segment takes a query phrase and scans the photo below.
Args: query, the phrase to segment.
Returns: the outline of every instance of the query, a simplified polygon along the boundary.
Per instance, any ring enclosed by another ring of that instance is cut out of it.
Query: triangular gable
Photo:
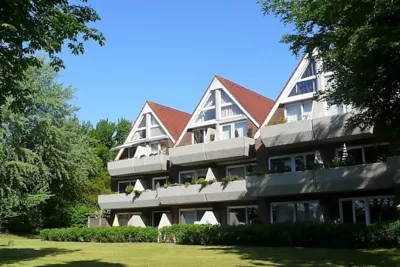
[[[147,101],[143,107],[131,129],[131,130],[122,146],[137,143],[159,137],[161,138],[164,136],[170,139],[174,144],[189,119],[190,114],[155,103]],[[122,148],[117,155],[117,160],[123,152]],[[145,114],[151,114],[148,121]],[[149,124],[149,130],[145,127]]]
[[[244,115],[254,123],[258,127],[262,121],[257,112],[250,113],[244,106],[249,107],[254,111],[259,108],[250,107],[257,105],[261,102],[263,103],[261,109],[269,111],[273,105],[273,101],[219,76],[215,76],[199,102],[189,121],[181,134],[175,145],[179,144],[189,128],[200,127],[205,123],[214,123],[216,116],[216,109],[217,103],[215,103],[216,90],[221,88],[221,118],[224,119],[224,116],[228,116],[230,115],[235,116]],[[257,120],[253,115],[257,115]],[[266,114],[264,110],[262,114]],[[240,101],[236,98],[240,98]],[[264,119],[266,117],[262,115]]]
[[[310,86],[298,87],[298,83],[301,83],[302,81],[313,80],[313,76],[316,76],[317,72],[316,64],[305,54],[301,59],[280,93],[276,100],[274,105],[262,124],[261,123],[261,127],[267,124],[275,118],[283,117],[283,111],[280,105],[284,102],[296,101],[300,101],[306,97],[312,96],[315,92],[312,91]],[[260,129],[255,133],[255,138],[258,138],[260,133]],[[306,91],[300,91],[304,89]],[[300,94],[304,92],[307,93]]]

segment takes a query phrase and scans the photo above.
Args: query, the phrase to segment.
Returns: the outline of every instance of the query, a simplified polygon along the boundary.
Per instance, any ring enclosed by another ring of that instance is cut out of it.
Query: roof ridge
[[[232,83],[242,88],[243,89],[255,94],[267,100],[274,101],[275,103],[275,101],[257,92],[247,88],[237,83],[230,80],[219,75],[215,75],[215,77],[218,79],[219,78]]]
[[[151,101],[147,100],[146,103],[153,104],[169,109],[183,113],[188,114],[186,115],[191,115],[190,113],[174,108],[172,108],[172,107],[161,104]]]

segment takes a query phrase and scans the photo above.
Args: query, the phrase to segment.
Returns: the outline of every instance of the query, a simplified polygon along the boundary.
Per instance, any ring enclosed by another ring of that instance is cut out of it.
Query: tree
[[[24,108],[24,102],[30,100],[30,87],[21,88],[18,83],[23,80],[25,72],[29,67],[40,67],[42,61],[35,57],[35,53],[39,51],[47,54],[51,61],[51,66],[57,70],[64,67],[63,61],[56,55],[62,51],[63,43],[67,42],[67,46],[75,56],[84,53],[84,41],[93,40],[103,46],[105,41],[104,36],[97,30],[88,26],[89,23],[98,21],[100,18],[94,9],[87,5],[87,0],[78,0],[71,3],[67,0],[38,0],[34,1],[28,0],[4,0],[0,2],[0,105],[4,104],[8,96],[13,96],[12,107]]]
[[[310,55],[315,51],[319,51],[316,57],[322,60],[325,71],[332,71],[331,88],[318,97],[328,100],[328,104],[350,104],[357,110],[362,112],[353,115],[347,124],[352,128],[359,125],[363,128],[371,125],[389,127],[393,131],[400,132],[400,77],[399,73],[400,63],[400,0],[389,1],[385,0],[351,0],[347,1],[337,0],[261,0],[265,14],[272,13],[282,19],[283,23],[294,25],[294,32],[283,36],[282,42],[290,44],[290,49],[297,55],[303,53]]]
[[[120,119],[119,119],[116,125],[116,129],[115,140],[115,145],[122,145],[127,137],[130,131],[132,126],[132,122],[129,121],[129,120],[122,118]]]
[[[30,99],[30,103],[25,105],[21,111],[16,111],[10,108],[17,99],[8,96],[4,104],[0,106],[0,160],[0,227],[26,227],[18,230],[32,230],[56,222],[55,226],[64,226],[68,220],[64,220],[67,215],[62,213],[69,204],[81,199],[89,177],[97,172],[96,165],[98,159],[92,146],[93,141],[87,131],[75,117],[76,108],[69,103],[74,90],[57,82],[57,74],[51,66],[41,63],[42,68],[30,67],[24,74],[24,80],[18,84],[20,89],[31,93],[25,97]]]

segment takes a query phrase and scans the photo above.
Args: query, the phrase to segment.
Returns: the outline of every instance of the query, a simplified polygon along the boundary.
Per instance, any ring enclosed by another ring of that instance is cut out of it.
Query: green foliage
[[[283,36],[282,41],[289,44],[293,53],[297,55],[305,53],[312,54],[317,48],[318,52],[317,58],[323,61],[323,71],[331,71],[330,87],[319,94],[320,98],[328,100],[328,104],[351,104],[353,108],[363,111],[352,116],[349,122],[350,129],[354,127],[364,127],[376,125],[387,127],[393,135],[400,130],[400,77],[396,71],[400,65],[400,31],[398,15],[400,11],[399,1],[375,0],[351,1],[331,0],[261,0],[264,12],[267,14],[271,13],[281,18],[284,24],[294,25],[294,31]]]
[[[144,228],[140,227],[100,227],[96,228],[75,228],[53,229],[45,229],[40,232],[40,238],[43,240],[53,241],[72,242],[105,242],[109,243],[126,242],[157,242],[158,232],[157,228],[149,227]]]
[[[144,192],[140,190],[135,190],[133,191],[135,196],[136,197],[138,197]]]
[[[248,128],[247,131],[247,137],[252,138],[253,138],[253,129],[252,128]]]
[[[204,179],[206,178],[199,178],[197,182],[197,184],[199,184],[203,186],[206,186],[208,183],[209,182]]]
[[[210,140],[212,143],[215,139],[215,134],[210,134]]]
[[[20,88],[28,88],[30,103],[23,108],[24,112],[14,111],[11,107],[15,99],[9,98],[6,103],[0,106],[0,137],[2,141],[0,147],[0,227],[15,227],[14,222],[21,222],[20,226],[33,230],[39,228],[50,220],[49,214],[62,210],[75,200],[82,198],[88,181],[88,177],[96,173],[97,158],[92,147],[93,141],[88,134],[88,128],[80,123],[75,117],[76,108],[68,103],[73,96],[73,89],[57,82],[57,75],[51,67],[45,64],[42,68],[31,68],[26,71],[24,80],[19,84]],[[68,213],[56,217],[61,218]]]
[[[191,185],[193,185],[189,182],[185,182],[185,184],[184,184],[186,188],[190,186]]]
[[[339,167],[341,164],[341,160],[340,158],[336,156],[336,157],[333,158],[331,162],[331,166],[332,168],[336,167]]]
[[[132,185],[128,185],[125,189],[125,193],[127,194],[131,194],[134,190],[134,187]]]
[[[239,134],[237,129],[235,129],[234,134],[235,138],[239,137]]]
[[[74,227],[87,227],[87,218],[89,214],[92,214],[97,211],[97,208],[94,206],[82,203],[77,203],[75,204],[70,206],[69,210],[70,216],[69,215],[70,221],[68,224],[69,226]]]
[[[229,177],[225,177],[221,179],[222,182],[227,183],[234,181],[240,180],[244,180],[242,178],[237,176],[231,177],[227,176]]]
[[[132,122],[126,119],[122,118],[120,119],[118,119],[118,121],[116,124],[115,134],[114,138],[115,142],[115,145],[120,145],[124,143],[130,131],[132,126]]]
[[[36,102],[32,95],[32,87],[21,87],[19,83],[25,79],[26,72],[29,68],[42,66],[43,62],[34,56],[39,52],[46,53],[50,58],[52,67],[57,70],[64,67],[62,59],[58,57],[64,45],[75,55],[84,54],[84,42],[92,39],[103,47],[105,40],[104,36],[97,30],[88,25],[101,19],[94,9],[83,0],[73,2],[61,0],[40,0],[36,1],[20,0],[18,1],[0,1],[0,8],[0,90],[0,106],[6,103],[7,98],[11,97],[14,101],[8,103],[9,107],[13,109],[17,106],[19,111],[24,111],[26,105],[33,106]]]
[[[190,245],[227,245],[283,247],[281,246],[302,247],[343,248],[359,249],[362,248],[400,248],[400,221],[395,222],[371,225],[370,226],[351,224],[305,224],[301,223],[283,224],[241,226],[219,225],[221,226],[203,225],[174,225],[162,228],[161,233],[165,242],[175,242],[179,244]]]
[[[269,121],[266,126],[281,124],[287,123],[288,122],[286,118],[282,118],[276,121]]]

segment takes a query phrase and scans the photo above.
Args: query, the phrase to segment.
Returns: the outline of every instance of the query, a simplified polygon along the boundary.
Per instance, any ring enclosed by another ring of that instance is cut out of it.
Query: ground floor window
[[[377,196],[373,197],[354,198],[342,199],[339,200],[339,208],[341,221],[344,223],[356,223],[369,224],[387,221],[391,221],[396,220],[397,214],[394,196]]]
[[[236,207],[228,207],[228,224],[233,225],[249,225],[254,224],[259,222],[259,215],[258,206],[238,206]]]
[[[161,220],[162,215],[165,213],[166,213],[167,215],[171,213],[168,211],[154,211],[152,214],[152,226],[154,227],[158,227],[159,224]]]
[[[156,177],[154,178],[153,178],[152,182],[153,190],[155,190],[159,188],[162,188],[166,183],[167,185],[168,179],[168,177]]]
[[[198,209],[184,209],[180,210],[180,214],[179,221],[180,224],[193,224],[197,221],[200,221],[207,210],[208,211],[212,211],[212,208],[200,208]],[[215,211],[214,214],[217,220],[220,221],[218,215]]]
[[[280,222],[319,222],[319,205],[318,201],[305,201],[303,202],[291,202],[271,203],[271,223]]]
[[[116,214],[116,215],[118,219],[119,226],[127,226],[129,221],[132,217],[134,215],[141,215],[141,213],[118,213],[120,214]]]

